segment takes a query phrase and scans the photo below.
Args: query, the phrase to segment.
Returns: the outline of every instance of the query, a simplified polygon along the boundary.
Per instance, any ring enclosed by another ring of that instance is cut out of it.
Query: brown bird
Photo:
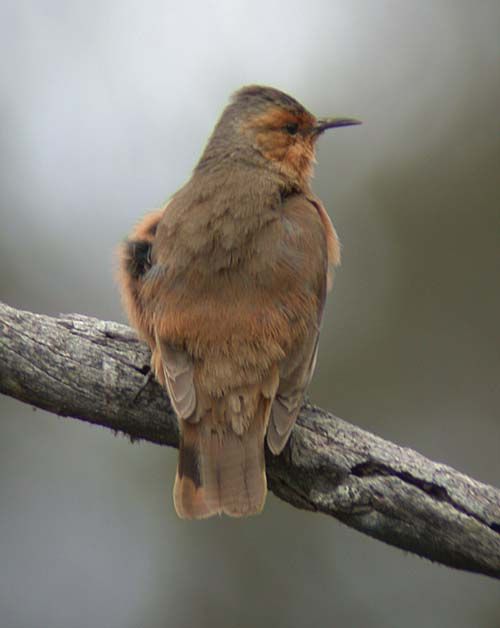
[[[272,453],[278,455],[287,443],[316,364],[321,317],[333,269],[340,261],[339,241],[326,210],[310,188],[316,141],[326,129],[360,123],[350,118],[317,119],[293,98],[271,87],[250,86],[240,89],[223,112],[189,181],[173,196],[164,209],[145,217],[121,248],[120,269],[121,290],[129,319],[152,350],[152,371],[167,390],[180,425],[180,455],[174,489],[174,505],[181,518],[203,518],[219,513],[242,517],[262,511],[267,491],[264,452],[265,437]]]

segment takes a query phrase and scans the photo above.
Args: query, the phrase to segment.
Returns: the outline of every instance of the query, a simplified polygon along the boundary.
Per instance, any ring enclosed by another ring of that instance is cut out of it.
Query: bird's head
[[[318,119],[293,98],[283,92],[270,87],[252,85],[240,89],[234,94],[231,102],[224,111],[207,146],[204,157],[228,157],[232,159],[241,159],[259,166],[264,164],[280,174],[289,185],[303,189],[308,186],[315,160],[315,148],[317,140],[324,131],[331,128],[360,124],[358,120],[342,117]]]

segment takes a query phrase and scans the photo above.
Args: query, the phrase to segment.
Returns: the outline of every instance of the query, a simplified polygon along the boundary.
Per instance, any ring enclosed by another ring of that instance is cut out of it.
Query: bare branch
[[[445,565],[500,578],[500,491],[470,478],[447,466],[430,461],[416,452],[393,444],[358,428],[314,406],[305,405],[289,444],[280,457],[267,456],[270,489],[279,497],[297,507],[325,513],[373,537]],[[162,445],[177,446],[177,425],[166,395],[158,385],[149,377],[149,352],[128,327],[78,315],[70,315],[54,318],[17,310],[0,304],[0,392],[63,416],[70,416],[126,433],[133,439],[145,439]]]

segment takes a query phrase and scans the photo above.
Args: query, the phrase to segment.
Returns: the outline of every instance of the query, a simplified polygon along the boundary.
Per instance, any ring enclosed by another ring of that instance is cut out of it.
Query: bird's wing
[[[334,227],[324,206],[319,198],[313,195],[309,195],[307,199],[315,208],[321,220],[326,237],[327,253],[328,266],[327,281],[327,287],[329,291],[333,283],[333,269],[340,264],[341,255],[340,254],[340,245],[337,234]]]
[[[334,266],[338,265],[340,260],[340,247],[336,232],[322,203],[315,196],[295,198],[290,210],[284,209],[297,228],[290,231],[294,234],[287,243],[287,247],[298,252],[303,255],[304,262],[300,272],[302,276],[299,283],[302,290],[304,285],[310,286],[310,302],[316,304],[312,319],[309,323],[310,332],[292,350],[282,362],[280,366],[280,382],[276,397],[273,403],[267,438],[268,446],[274,454],[279,454],[285,446],[301,408],[305,392],[311,380],[316,363],[318,348],[320,325],[327,292],[331,286]]]
[[[163,340],[156,333],[156,345],[159,352],[161,364],[161,372],[160,381],[164,382],[170,397],[171,404],[177,416],[181,419],[192,422],[196,422],[200,418],[196,414],[196,392],[193,379],[194,371],[193,359],[183,350],[173,347]]]
[[[301,408],[306,389],[310,382],[315,368],[318,350],[319,330],[315,330],[297,352],[282,364],[282,374],[277,394],[272,405],[271,416],[267,434],[267,442],[271,451],[276,455],[282,451],[289,437]]]

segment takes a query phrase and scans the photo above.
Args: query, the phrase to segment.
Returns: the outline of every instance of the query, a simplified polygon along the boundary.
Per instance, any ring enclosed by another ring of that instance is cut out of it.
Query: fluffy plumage
[[[136,228],[121,249],[120,278],[123,298],[130,320],[152,349],[152,366],[159,382],[166,388],[179,421],[181,435],[179,461],[174,490],[175,509],[182,518],[201,518],[223,513],[238,517],[260,512],[266,497],[264,454],[265,438],[272,452],[279,455],[289,438],[315,367],[321,318],[332,269],[340,260],[338,239],[325,209],[309,188],[316,140],[324,127],[336,126],[335,121],[319,121],[294,99],[272,88],[253,86],[239,90],[223,113],[190,180],[171,199],[166,208],[147,216]]]

